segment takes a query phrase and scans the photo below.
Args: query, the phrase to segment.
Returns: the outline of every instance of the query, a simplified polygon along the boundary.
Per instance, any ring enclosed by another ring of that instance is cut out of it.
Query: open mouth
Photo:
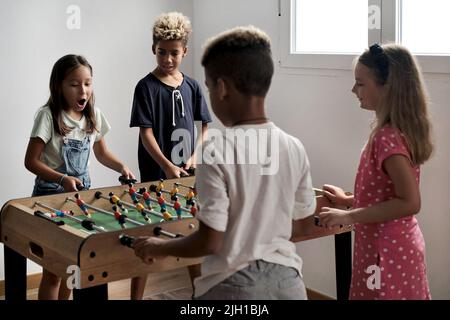
[[[78,99],[78,103],[80,106],[84,106],[86,104],[87,100],[85,99],[80,99],[79,101]]]

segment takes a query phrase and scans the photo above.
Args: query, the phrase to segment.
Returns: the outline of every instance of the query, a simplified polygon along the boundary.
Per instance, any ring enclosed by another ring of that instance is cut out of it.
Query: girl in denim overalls
[[[40,108],[36,115],[25,158],[25,165],[27,169],[36,175],[35,183],[32,196],[37,196],[89,189],[91,184],[88,169],[91,146],[98,161],[104,165],[118,172],[129,180],[134,178],[133,173],[107,149],[103,136],[109,131],[110,125],[100,110],[94,108],[94,97],[92,87],[92,67],[83,56],[67,55],[58,60],[53,67],[50,79],[50,97],[46,105]],[[59,299],[67,299],[70,295],[70,290],[64,285],[60,285],[62,279],[44,269],[38,295],[38,299],[57,299],[59,289]]]

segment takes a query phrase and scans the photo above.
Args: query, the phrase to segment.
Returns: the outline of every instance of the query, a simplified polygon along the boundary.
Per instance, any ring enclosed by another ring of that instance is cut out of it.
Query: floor
[[[144,300],[190,300],[193,292],[187,268],[182,268],[180,269],[157,273],[149,274],[144,295]],[[109,300],[126,300],[130,299],[130,279],[108,283]],[[38,288],[27,290],[27,300],[37,300]],[[0,296],[0,300],[4,300],[4,296]]]
[[[144,300],[190,300],[193,292],[189,275],[187,268],[181,268],[174,270],[149,274],[147,279],[146,288],[144,292]],[[108,283],[109,300],[126,300],[130,299],[130,279],[129,279]],[[324,295],[316,291],[307,289],[308,299],[313,300],[328,300],[333,298]],[[37,300],[38,288],[28,290],[27,295],[27,300]],[[0,300],[4,300],[4,296],[0,296]]]

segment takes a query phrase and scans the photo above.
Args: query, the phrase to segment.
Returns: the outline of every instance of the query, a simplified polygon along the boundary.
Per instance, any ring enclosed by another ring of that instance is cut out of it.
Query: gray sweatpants
[[[304,284],[297,270],[293,268],[260,260],[252,261],[249,266],[235,273],[220,283],[213,287],[204,294],[196,298],[199,300],[306,300],[307,296]]]

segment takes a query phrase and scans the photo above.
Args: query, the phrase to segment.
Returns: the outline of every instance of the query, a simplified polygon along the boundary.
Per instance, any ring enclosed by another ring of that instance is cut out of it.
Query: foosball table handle
[[[183,235],[181,234],[174,234],[170,232],[164,230],[160,227],[155,227],[153,230],[154,235],[157,236],[163,235],[170,238],[176,238],[183,237]]]
[[[125,246],[132,248],[133,248],[133,244],[135,240],[135,237],[132,236],[128,236],[123,234],[119,236],[120,243]]]
[[[34,215],[38,217],[42,218],[48,221],[57,225],[57,226],[61,226],[65,224],[65,222],[61,220],[58,220],[58,221],[51,218],[46,215],[42,211],[38,210],[34,212]]]
[[[137,182],[137,180],[135,179],[128,179],[121,175],[118,179],[121,184],[126,185],[131,184],[129,183],[133,184],[136,184]]]

